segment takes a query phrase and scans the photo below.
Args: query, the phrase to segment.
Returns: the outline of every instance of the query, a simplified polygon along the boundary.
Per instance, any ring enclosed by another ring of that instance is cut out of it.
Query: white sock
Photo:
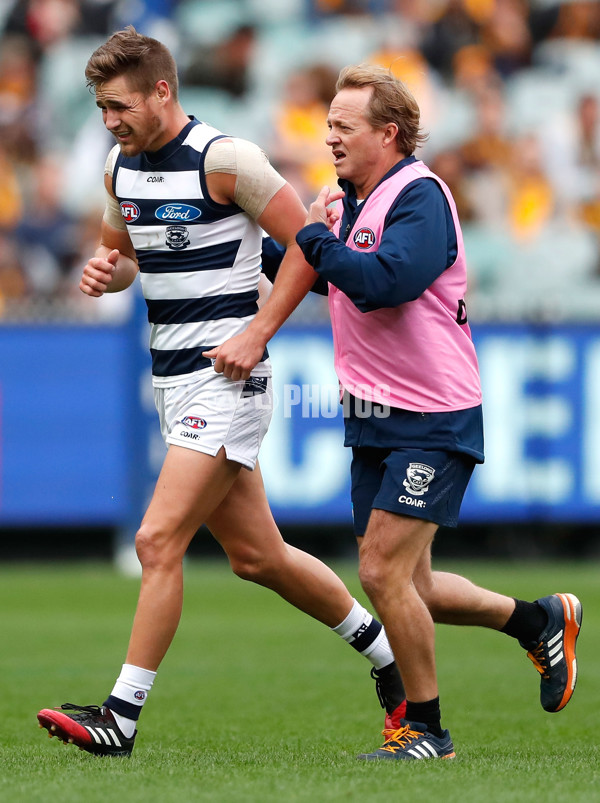
[[[156,677],[156,672],[125,663],[110,695],[105,704],[112,712],[121,731],[127,738],[131,738],[135,732],[138,716]],[[128,709],[137,716],[128,717],[122,709],[120,714],[115,708]],[[123,706],[118,706],[119,702],[123,703]]]
[[[354,598],[353,606],[346,618],[337,626],[331,629],[371,662],[376,669],[380,669],[394,662],[394,657],[383,626]]]
[[[131,738],[135,733],[137,724],[137,720],[132,720],[122,716],[111,710],[117,724],[123,735],[127,738]]]

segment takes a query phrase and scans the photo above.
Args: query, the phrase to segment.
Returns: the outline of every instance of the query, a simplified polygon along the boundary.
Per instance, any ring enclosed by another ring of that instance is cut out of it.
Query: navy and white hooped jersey
[[[179,135],[156,152],[144,152],[134,157],[117,156],[113,172],[113,191],[118,201],[138,260],[142,289],[148,308],[153,385],[162,387],[185,384],[194,372],[211,367],[211,361],[201,354],[244,330],[257,312],[258,284],[260,274],[262,231],[256,222],[237,205],[222,205],[210,200],[205,180],[204,163],[209,143],[226,135],[192,118]],[[271,375],[267,350],[252,373],[259,376]]]

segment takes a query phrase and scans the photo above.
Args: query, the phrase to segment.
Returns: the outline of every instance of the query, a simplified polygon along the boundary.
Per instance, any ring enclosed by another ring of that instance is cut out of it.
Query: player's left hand
[[[202,353],[203,356],[213,360],[213,365],[215,372],[220,373],[232,380],[245,380],[249,378],[252,370],[261,359],[265,349],[265,343],[258,341],[246,331],[229,339],[219,346]]]

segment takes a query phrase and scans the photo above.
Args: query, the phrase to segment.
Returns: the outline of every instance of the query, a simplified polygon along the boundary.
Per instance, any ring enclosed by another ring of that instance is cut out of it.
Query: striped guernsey
[[[148,308],[153,384],[159,388],[187,383],[194,372],[211,367],[211,361],[201,354],[244,330],[257,311],[258,284],[261,268],[261,228],[239,206],[217,204],[209,197],[204,170],[205,157],[210,143],[225,136],[215,128],[191,118],[180,134],[156,152],[144,152],[134,157],[126,157],[114,148],[113,191],[118,201],[138,260],[143,294]],[[254,370],[253,375],[270,375],[267,350]]]

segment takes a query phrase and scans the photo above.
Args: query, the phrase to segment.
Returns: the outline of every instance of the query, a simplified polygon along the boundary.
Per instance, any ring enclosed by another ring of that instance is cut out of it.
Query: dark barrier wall
[[[146,503],[164,455],[150,385],[144,313],[141,306],[134,321],[124,327],[0,326],[0,526],[29,525],[109,525],[133,531]],[[476,470],[463,509],[462,522],[600,522],[600,328],[475,325],[474,330],[484,388],[487,462]],[[275,373],[276,406],[272,426],[261,452],[261,463],[274,513],[279,523],[349,523],[348,454],[342,446],[342,416],[332,364],[329,327],[286,326],[270,346]]]

